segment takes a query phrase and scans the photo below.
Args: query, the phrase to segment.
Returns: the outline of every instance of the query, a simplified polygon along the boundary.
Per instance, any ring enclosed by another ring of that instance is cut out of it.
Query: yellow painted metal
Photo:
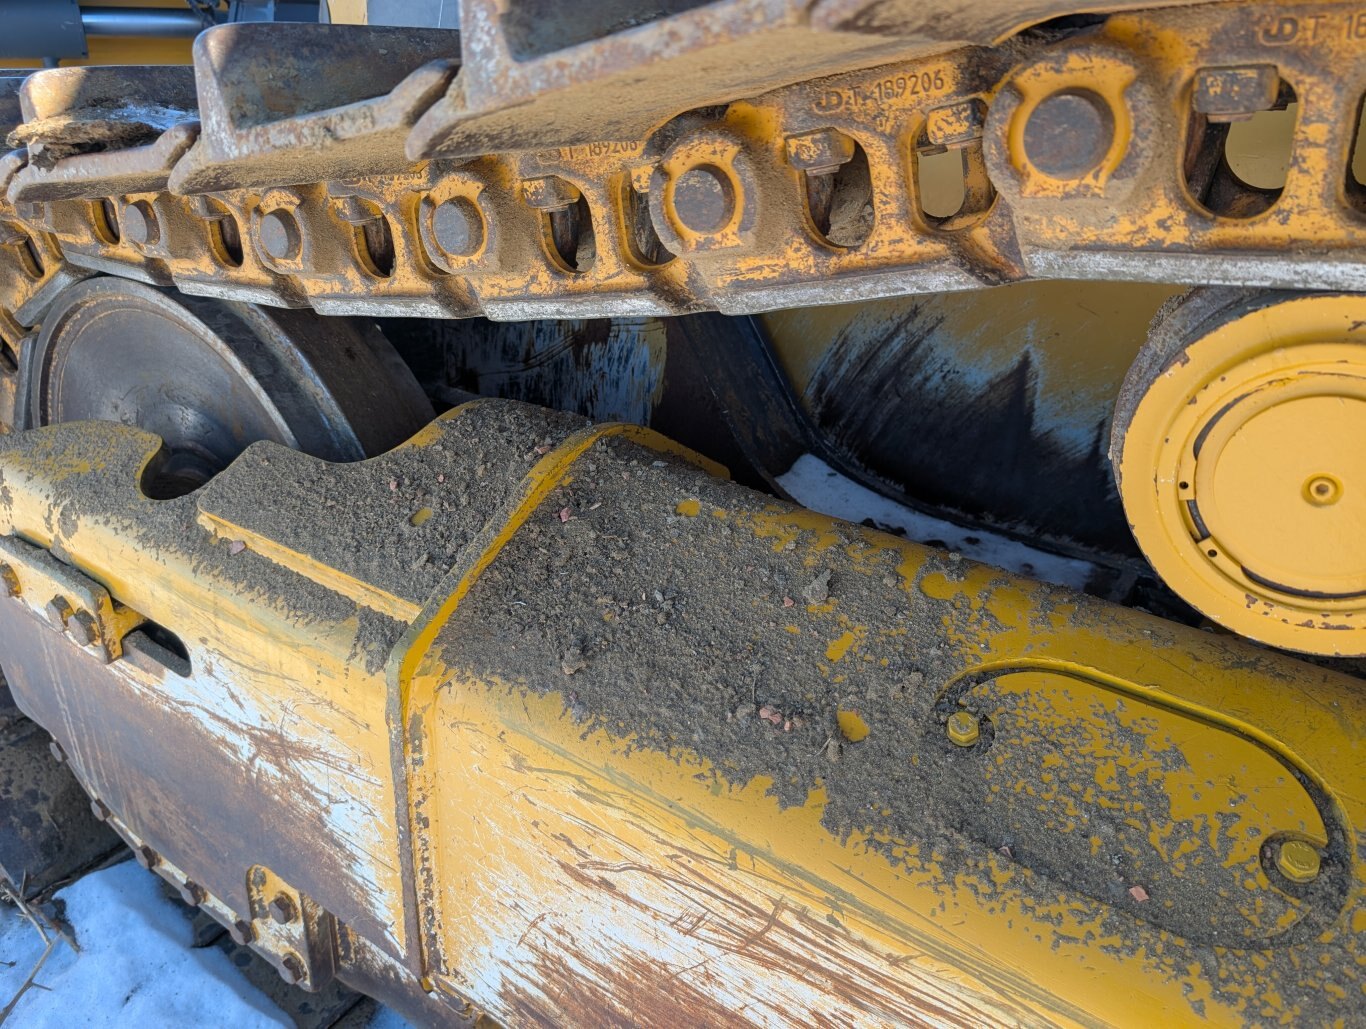
[[[1119,464],[1122,498],[1138,542],[1164,580],[1199,610],[1237,633],[1290,649],[1329,655],[1366,654],[1366,298],[1318,294],[1237,312],[1221,324],[1205,327],[1150,381],[1125,432]]]
[[[692,1024],[1178,1024],[1349,1019],[1361,999],[1363,802],[1357,744],[1366,725],[1366,700],[1350,679],[787,506],[718,480],[642,430],[582,428],[517,405],[487,401],[457,409],[389,456],[332,467],[267,443],[255,446],[197,495],[154,503],[136,488],[157,441],[122,425],[67,424],[9,438],[0,449],[0,530],[62,553],[117,600],[181,637],[190,656],[188,675],[157,668],[139,644],[111,664],[92,664],[53,633],[19,653],[31,616],[0,599],[0,627],[16,697],[60,739],[80,780],[113,811],[113,823],[203,889],[206,910],[254,924],[258,946],[284,961],[261,900],[279,882],[336,928],[288,943],[311,983],[327,971],[428,1004],[467,997],[504,1022]],[[1320,856],[1319,876],[1300,885],[1276,867],[1287,848]],[[961,712],[975,717],[980,739],[962,748],[946,735]],[[790,600],[827,571],[828,592]]]
[[[174,64],[186,65],[191,62],[192,38],[167,39],[163,38],[90,36],[87,41],[88,56],[84,58],[63,58],[61,66],[90,65],[151,65]],[[110,7],[161,8],[183,11],[185,6],[182,0],[137,0],[131,4],[126,0],[83,0],[81,6],[92,8]],[[33,58],[17,58],[0,56],[0,67],[18,69],[38,69],[43,67],[42,60]],[[53,9],[52,17],[70,17],[69,12]],[[4,49],[5,42],[0,39],[0,52]]]

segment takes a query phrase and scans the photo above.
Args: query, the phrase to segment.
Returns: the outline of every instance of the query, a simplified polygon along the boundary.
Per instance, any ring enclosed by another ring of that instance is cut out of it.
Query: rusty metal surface
[[[97,863],[121,845],[117,835],[96,820],[84,790],[65,764],[65,754],[46,731],[19,713],[5,684],[0,680],[0,876],[16,894],[30,899]]]
[[[202,34],[195,44],[195,68],[200,84],[200,112],[205,128],[203,141],[176,170],[171,185],[176,193],[198,193],[245,186],[288,186],[331,178],[345,179],[406,169],[402,145],[415,120],[449,85],[458,70],[458,34],[443,31],[322,25],[245,23]]]
[[[1366,74],[1356,56],[1365,27],[1350,2],[1178,6],[1081,20],[1067,28],[1002,37],[1059,7],[931,5],[924,10],[834,4],[807,10],[738,1],[677,10],[662,19],[518,61],[493,29],[492,7],[472,4],[457,74],[455,41],[397,30],[339,26],[223,26],[203,34],[195,51],[204,129],[169,169],[168,188],[110,194],[120,176],[166,163],[146,150],[75,155],[59,201],[21,201],[38,171],[14,178],[0,220],[83,267],[162,283],[190,292],[342,314],[522,318],[665,314],[710,309],[739,313],[985,286],[1034,276],[1354,289],[1362,281],[1361,197],[1351,170]],[[1294,122],[1283,187],[1251,187],[1226,168],[1232,131],[1267,104]],[[151,246],[100,232],[99,210],[153,211],[159,235]],[[931,165],[948,156],[961,198],[942,210],[927,190]],[[42,298],[0,297],[0,306],[26,326],[41,316]],[[721,79],[688,71],[695,60],[729,69]],[[438,151],[467,132],[458,161]],[[268,29],[289,58],[257,40]],[[41,120],[27,130],[42,150]],[[769,59],[740,60],[757,47]]]
[[[46,623],[43,561],[16,549],[17,597],[0,602],[0,639],[19,704],[60,738],[81,781],[147,863],[297,981],[313,989],[336,977],[440,1017],[467,1017],[469,1002],[506,1021],[983,1023],[1212,1022],[1349,1018],[1360,989],[1363,872],[1357,746],[1366,712],[1358,684],[1329,672],[794,509],[718,479],[659,437],[625,426],[594,427],[508,402],[482,401],[452,411],[395,452],[359,465],[331,465],[260,443],[195,495],[154,503],[136,485],[159,441],[105,422],[55,426],[0,441],[0,528],[66,560],[153,626],[129,633],[111,664]],[[167,631],[182,640],[183,657],[155,643]]]

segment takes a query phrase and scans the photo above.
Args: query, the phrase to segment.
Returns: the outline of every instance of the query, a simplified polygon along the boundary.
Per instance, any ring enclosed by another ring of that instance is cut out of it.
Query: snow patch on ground
[[[798,503],[813,510],[857,524],[869,519],[882,528],[903,531],[909,540],[941,546],[968,559],[992,565],[1023,576],[1082,590],[1094,568],[1088,561],[1054,555],[1000,535],[969,528],[907,508],[843,476],[814,455],[805,454],[777,482]]]
[[[75,931],[79,954],[60,941],[11,1015],[12,1024],[27,1027],[138,1027],[142,1029],[182,1029],[187,1026],[231,1025],[236,1029],[263,1029],[293,1025],[266,995],[251,986],[218,947],[190,948],[189,920],[163,895],[157,878],[129,861],[87,875],[56,893],[66,903],[65,916]],[[45,948],[36,931],[13,906],[0,905],[0,1007],[17,993]],[[389,1009],[381,1009],[369,1025],[383,1029],[411,1029],[405,1021]]]

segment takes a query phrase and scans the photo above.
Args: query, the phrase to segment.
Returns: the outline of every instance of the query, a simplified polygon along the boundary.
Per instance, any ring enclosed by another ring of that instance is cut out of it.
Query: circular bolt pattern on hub
[[[485,240],[485,228],[483,218],[474,202],[464,197],[454,197],[436,206],[431,215],[432,235],[439,248],[452,257],[469,257],[478,252]]]
[[[277,261],[288,261],[298,256],[301,248],[301,235],[297,220],[291,212],[281,209],[276,209],[261,216],[259,226],[259,237],[263,249],[270,258]]]
[[[950,715],[947,721],[946,729],[950,741],[958,747],[972,747],[980,737],[980,726],[977,718],[967,711],[958,711]]]
[[[1094,170],[1110,151],[1114,136],[1113,116],[1105,100],[1089,90],[1070,90],[1057,93],[1042,100],[1028,115],[1023,139],[1026,156],[1033,166],[1046,175],[1059,179],[1077,179]]]
[[[1321,867],[1321,857],[1316,847],[1304,840],[1292,839],[1281,842],[1277,851],[1275,864],[1278,871],[1288,880],[1294,883],[1303,884],[1313,881],[1319,874]]]
[[[145,200],[139,200],[124,206],[122,218],[122,232],[125,237],[139,247],[155,246],[160,240],[160,230],[155,211],[151,203]]]
[[[1218,289],[1195,291],[1164,316],[1122,388],[1112,444],[1124,507],[1139,545],[1168,586],[1211,619],[1253,639],[1298,651],[1341,656],[1366,654],[1366,300],[1352,295],[1255,294]]]
[[[727,224],[733,216],[735,201],[734,190],[726,173],[710,165],[702,165],[683,172],[673,186],[673,206],[679,222],[688,229],[699,234],[716,233]]]

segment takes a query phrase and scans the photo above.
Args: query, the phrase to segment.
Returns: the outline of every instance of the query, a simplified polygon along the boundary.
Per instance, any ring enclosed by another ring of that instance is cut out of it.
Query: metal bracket
[[[145,621],[143,616],[115,601],[106,590],[74,568],[60,561],[48,551],[14,536],[0,537],[0,586],[8,597],[27,605],[33,614],[69,637],[80,647],[99,656],[105,665],[122,656],[122,637]]]

